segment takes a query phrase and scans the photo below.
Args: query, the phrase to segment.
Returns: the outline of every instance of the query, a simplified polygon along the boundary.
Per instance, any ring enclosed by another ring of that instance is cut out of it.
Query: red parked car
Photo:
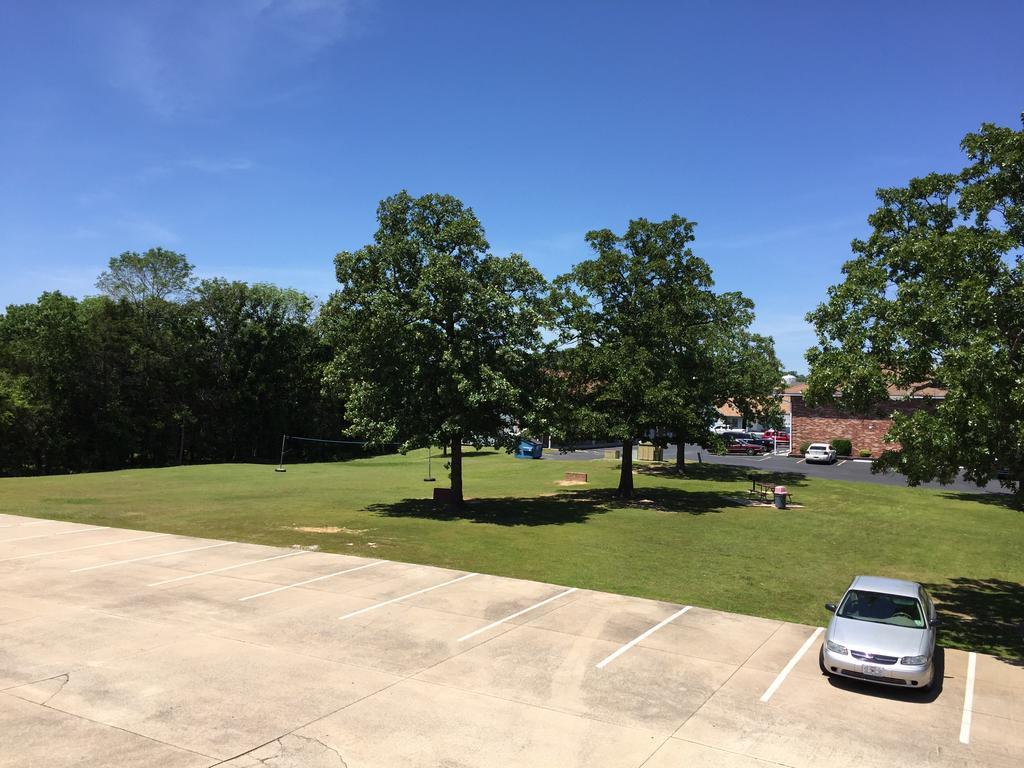
[[[763,433],[763,439],[774,442],[788,444],[790,441],[790,435],[786,432],[773,430],[769,430]]]
[[[763,453],[765,450],[764,446],[757,442],[740,439],[737,439],[728,443],[726,447],[729,454],[740,454],[753,455]]]

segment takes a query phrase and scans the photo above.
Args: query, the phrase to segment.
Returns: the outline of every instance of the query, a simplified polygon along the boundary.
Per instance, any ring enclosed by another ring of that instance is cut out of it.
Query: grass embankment
[[[282,475],[263,465],[217,465],[0,480],[0,512],[277,545],[318,545],[322,550],[436,565],[616,592],[812,624],[828,620],[821,604],[839,596],[853,574],[865,573],[911,579],[928,584],[948,615],[942,640],[947,644],[1024,660],[1018,623],[1024,619],[1024,516],[995,497],[788,476],[781,478],[802,508],[783,511],[739,505],[749,484],[746,469],[691,465],[683,477],[666,470],[642,470],[637,479],[637,500],[626,505],[612,497],[618,469],[615,462],[526,461],[487,451],[466,456],[467,507],[455,513],[426,501],[434,484],[424,483],[425,453],[370,458],[341,463],[293,465]],[[590,485],[567,489],[556,484],[566,471],[590,472]],[[438,485],[446,485],[444,471],[435,460]]]

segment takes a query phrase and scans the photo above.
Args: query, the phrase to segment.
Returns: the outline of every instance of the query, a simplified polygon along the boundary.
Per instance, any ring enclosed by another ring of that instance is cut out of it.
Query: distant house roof
[[[889,398],[895,400],[929,398],[944,399],[948,391],[940,388],[923,386],[907,389],[903,389],[893,386],[888,386]],[[808,385],[804,382],[800,382],[788,387],[783,390],[783,395],[798,396],[802,396]]]
[[[718,410],[719,414],[726,417],[738,418],[742,416],[731,401],[719,407]]]

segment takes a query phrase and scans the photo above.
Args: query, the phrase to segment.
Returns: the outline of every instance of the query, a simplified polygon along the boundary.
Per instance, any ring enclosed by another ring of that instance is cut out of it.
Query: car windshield
[[[925,624],[920,604],[917,598],[858,590],[848,590],[837,612],[839,617],[885,624],[893,626],[916,628],[923,628]]]
[[[813,451],[821,451],[823,452],[828,451],[829,447],[823,444],[811,444],[808,450]]]

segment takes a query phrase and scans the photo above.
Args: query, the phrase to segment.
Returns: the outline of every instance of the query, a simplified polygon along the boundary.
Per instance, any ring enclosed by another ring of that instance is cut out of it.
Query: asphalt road
[[[749,457],[740,455],[720,455],[712,454],[696,445],[687,445],[685,451],[685,461],[748,467],[761,473],[797,473],[809,477],[819,477],[906,487],[906,478],[899,474],[872,474],[870,461],[857,459],[838,460],[834,465],[808,464],[801,458],[771,455]],[[1007,491],[994,481],[983,487],[979,487],[971,482],[961,479],[949,485],[937,483],[923,483],[919,487],[969,493],[1006,493]],[[561,454],[557,449],[545,449],[542,458],[556,460],[584,460],[603,459],[604,448],[595,448]],[[666,461],[674,461],[676,456],[676,445],[666,447],[664,457]]]

